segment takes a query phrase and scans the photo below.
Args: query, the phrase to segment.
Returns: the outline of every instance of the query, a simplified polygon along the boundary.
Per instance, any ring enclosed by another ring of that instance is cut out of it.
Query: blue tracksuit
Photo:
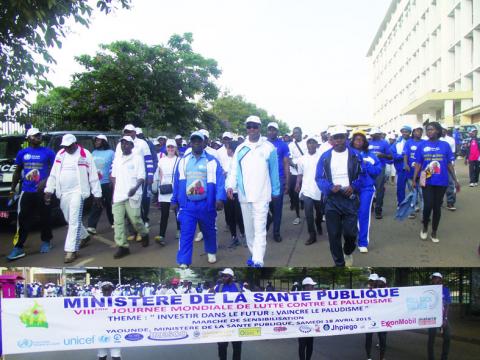
[[[405,198],[405,190],[407,183],[409,173],[405,170],[404,165],[404,147],[407,141],[401,136],[400,140],[391,145],[391,151],[393,158],[393,163],[396,170],[397,176],[397,207]]]
[[[216,201],[222,201],[226,200],[225,186],[225,181],[222,169],[219,162],[212,156],[204,151],[201,156],[197,159],[190,153],[180,159],[175,173],[172,198],[170,203],[179,205],[179,209],[177,217],[180,224],[180,232],[179,249],[177,255],[177,264],[183,264],[190,265],[192,261],[193,240],[197,224],[198,223],[203,234],[205,251],[210,254],[216,254],[217,250],[216,231],[215,221],[216,219]]]
[[[371,209],[373,200],[375,193],[375,184],[377,176],[382,172],[382,164],[373,152],[368,151],[366,152],[361,152],[360,156],[362,160],[361,184],[359,195],[360,197],[360,205],[358,213],[358,226],[359,230],[358,247],[368,247],[369,243],[369,231],[371,216]]]

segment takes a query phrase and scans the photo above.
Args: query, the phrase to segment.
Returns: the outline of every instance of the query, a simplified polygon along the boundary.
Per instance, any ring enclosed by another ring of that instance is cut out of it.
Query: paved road
[[[480,237],[478,228],[480,203],[480,187],[472,188],[468,187],[468,176],[466,167],[459,163],[457,171],[463,188],[458,195],[457,212],[450,212],[444,209],[438,235],[441,241],[437,244],[419,239],[420,219],[399,222],[394,220],[395,186],[387,185],[383,220],[372,219],[371,230],[371,246],[368,254],[355,253],[355,266],[414,267],[431,266],[480,266],[480,258],[477,253]],[[172,217],[167,234],[167,245],[161,248],[152,241],[148,248],[143,248],[134,242],[131,247],[132,254],[121,260],[114,260],[112,256],[114,252],[113,233],[103,217],[98,228],[98,234],[87,248],[81,250],[79,258],[73,266],[176,266],[176,253],[178,246],[175,237],[175,228]],[[292,225],[293,215],[288,206],[288,197],[286,197],[282,227],[283,243],[274,243],[269,234],[265,262],[265,266],[299,266],[316,267],[333,265],[326,235],[320,237],[318,242],[310,246],[303,245],[307,235],[306,224]],[[53,242],[55,246],[49,254],[39,254],[39,234],[36,230],[27,241],[27,256],[12,263],[7,263],[5,257],[10,250],[13,227],[9,228],[3,227],[0,231],[0,266],[8,264],[23,266],[63,266],[63,244],[66,231],[65,226],[55,229]],[[244,266],[248,253],[246,248],[227,249],[230,239],[225,227],[224,214],[219,212],[218,221],[218,241],[219,247],[216,266]],[[195,243],[193,266],[209,266],[203,247],[203,242]],[[151,238],[158,233],[159,210],[151,208]]]
[[[216,344],[129,348],[123,350],[123,359],[160,359],[164,360],[217,359]],[[337,336],[316,338],[314,342],[314,351],[312,359],[333,360],[366,359],[364,348],[364,335]],[[297,339],[286,339],[284,340],[272,340],[244,342],[242,350],[242,359],[268,360],[288,360],[297,359]],[[415,360],[426,359],[426,335],[412,332],[396,332],[388,334],[386,358],[390,360]],[[452,341],[449,360],[476,360],[480,351],[480,346],[464,342]],[[17,355],[8,355],[6,360],[24,360],[45,359],[58,360],[66,358],[66,352],[52,352],[48,353]],[[68,352],[68,360],[94,359],[95,355],[94,350],[82,350]],[[441,339],[438,338],[436,344],[436,354],[439,359],[441,348]],[[378,350],[373,350],[372,355],[374,359],[378,358]],[[229,347],[229,358],[231,358],[231,347]]]

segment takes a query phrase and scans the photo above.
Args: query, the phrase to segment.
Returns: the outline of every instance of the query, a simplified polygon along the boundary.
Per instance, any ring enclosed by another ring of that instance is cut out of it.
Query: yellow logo
[[[243,328],[239,329],[239,336],[242,337],[261,336],[261,328],[259,327],[254,327],[250,328]]]
[[[45,313],[42,306],[35,301],[33,306],[29,309],[23,312],[20,316],[20,320],[27,328],[32,327],[41,327],[48,328],[48,324]]]

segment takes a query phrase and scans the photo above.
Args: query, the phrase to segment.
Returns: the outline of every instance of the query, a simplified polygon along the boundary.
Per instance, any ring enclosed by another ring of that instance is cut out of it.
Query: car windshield
[[[5,159],[14,159],[16,156],[18,152],[22,147],[23,139],[19,137],[6,137],[4,138],[0,138],[0,159],[4,160]]]

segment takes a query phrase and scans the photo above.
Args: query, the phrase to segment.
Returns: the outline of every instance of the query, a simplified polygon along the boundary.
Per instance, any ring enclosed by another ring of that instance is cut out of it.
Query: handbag
[[[178,158],[177,158],[174,165],[172,175],[172,183],[170,184],[164,184],[159,186],[159,191],[161,195],[165,195],[172,194],[173,192],[173,183],[175,170]]]

